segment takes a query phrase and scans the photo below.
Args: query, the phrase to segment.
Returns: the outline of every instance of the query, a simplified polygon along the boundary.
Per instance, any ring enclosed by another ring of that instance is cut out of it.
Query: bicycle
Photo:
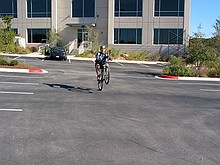
[[[101,70],[100,76],[99,77],[97,81],[98,81],[98,89],[100,92],[103,88],[103,82],[104,80],[105,84],[109,84],[110,78],[110,70],[109,65],[107,65],[105,64]]]

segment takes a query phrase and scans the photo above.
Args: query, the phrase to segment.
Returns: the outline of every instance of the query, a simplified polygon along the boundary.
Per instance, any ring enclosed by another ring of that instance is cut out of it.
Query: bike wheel
[[[98,89],[100,92],[103,88],[103,69],[101,72],[100,78],[98,80]]]
[[[105,83],[108,84],[109,84],[110,78],[110,69],[108,68],[106,68],[105,75]]]

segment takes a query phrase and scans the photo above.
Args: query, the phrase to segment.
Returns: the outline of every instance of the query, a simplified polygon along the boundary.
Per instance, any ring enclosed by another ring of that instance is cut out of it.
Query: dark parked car
[[[64,47],[54,47],[50,49],[50,59],[54,59],[67,60],[67,55],[66,51]]]

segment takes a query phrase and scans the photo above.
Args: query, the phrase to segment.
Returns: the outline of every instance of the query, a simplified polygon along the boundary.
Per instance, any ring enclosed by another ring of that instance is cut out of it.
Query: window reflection
[[[142,29],[132,29],[134,28],[126,29],[125,28],[121,29],[115,28],[114,31],[114,44],[142,44]]]
[[[157,16],[182,16],[180,17],[184,16],[184,0],[155,0],[155,10],[154,15]]]
[[[27,0],[27,14],[28,18],[37,17],[51,17],[51,0]]]
[[[95,0],[72,0],[72,17],[94,17],[95,15]]]
[[[0,0],[0,17],[5,17],[3,16],[9,15],[14,16],[12,17],[17,18],[17,0]]]
[[[30,29],[26,30],[28,31],[28,43],[41,43],[45,40],[47,39],[47,35],[50,29]]]
[[[183,44],[183,29],[154,29],[154,44]]]
[[[117,17],[121,16],[122,17],[129,17],[136,16],[141,17],[142,15],[142,0],[115,0],[115,16]]]

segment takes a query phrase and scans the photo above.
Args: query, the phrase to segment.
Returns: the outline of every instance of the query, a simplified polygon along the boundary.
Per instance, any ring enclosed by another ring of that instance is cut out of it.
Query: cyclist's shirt
[[[111,59],[109,55],[107,54],[101,53],[103,52],[98,52],[96,55],[96,64],[103,65],[107,64],[106,63],[106,60],[109,59]]]

